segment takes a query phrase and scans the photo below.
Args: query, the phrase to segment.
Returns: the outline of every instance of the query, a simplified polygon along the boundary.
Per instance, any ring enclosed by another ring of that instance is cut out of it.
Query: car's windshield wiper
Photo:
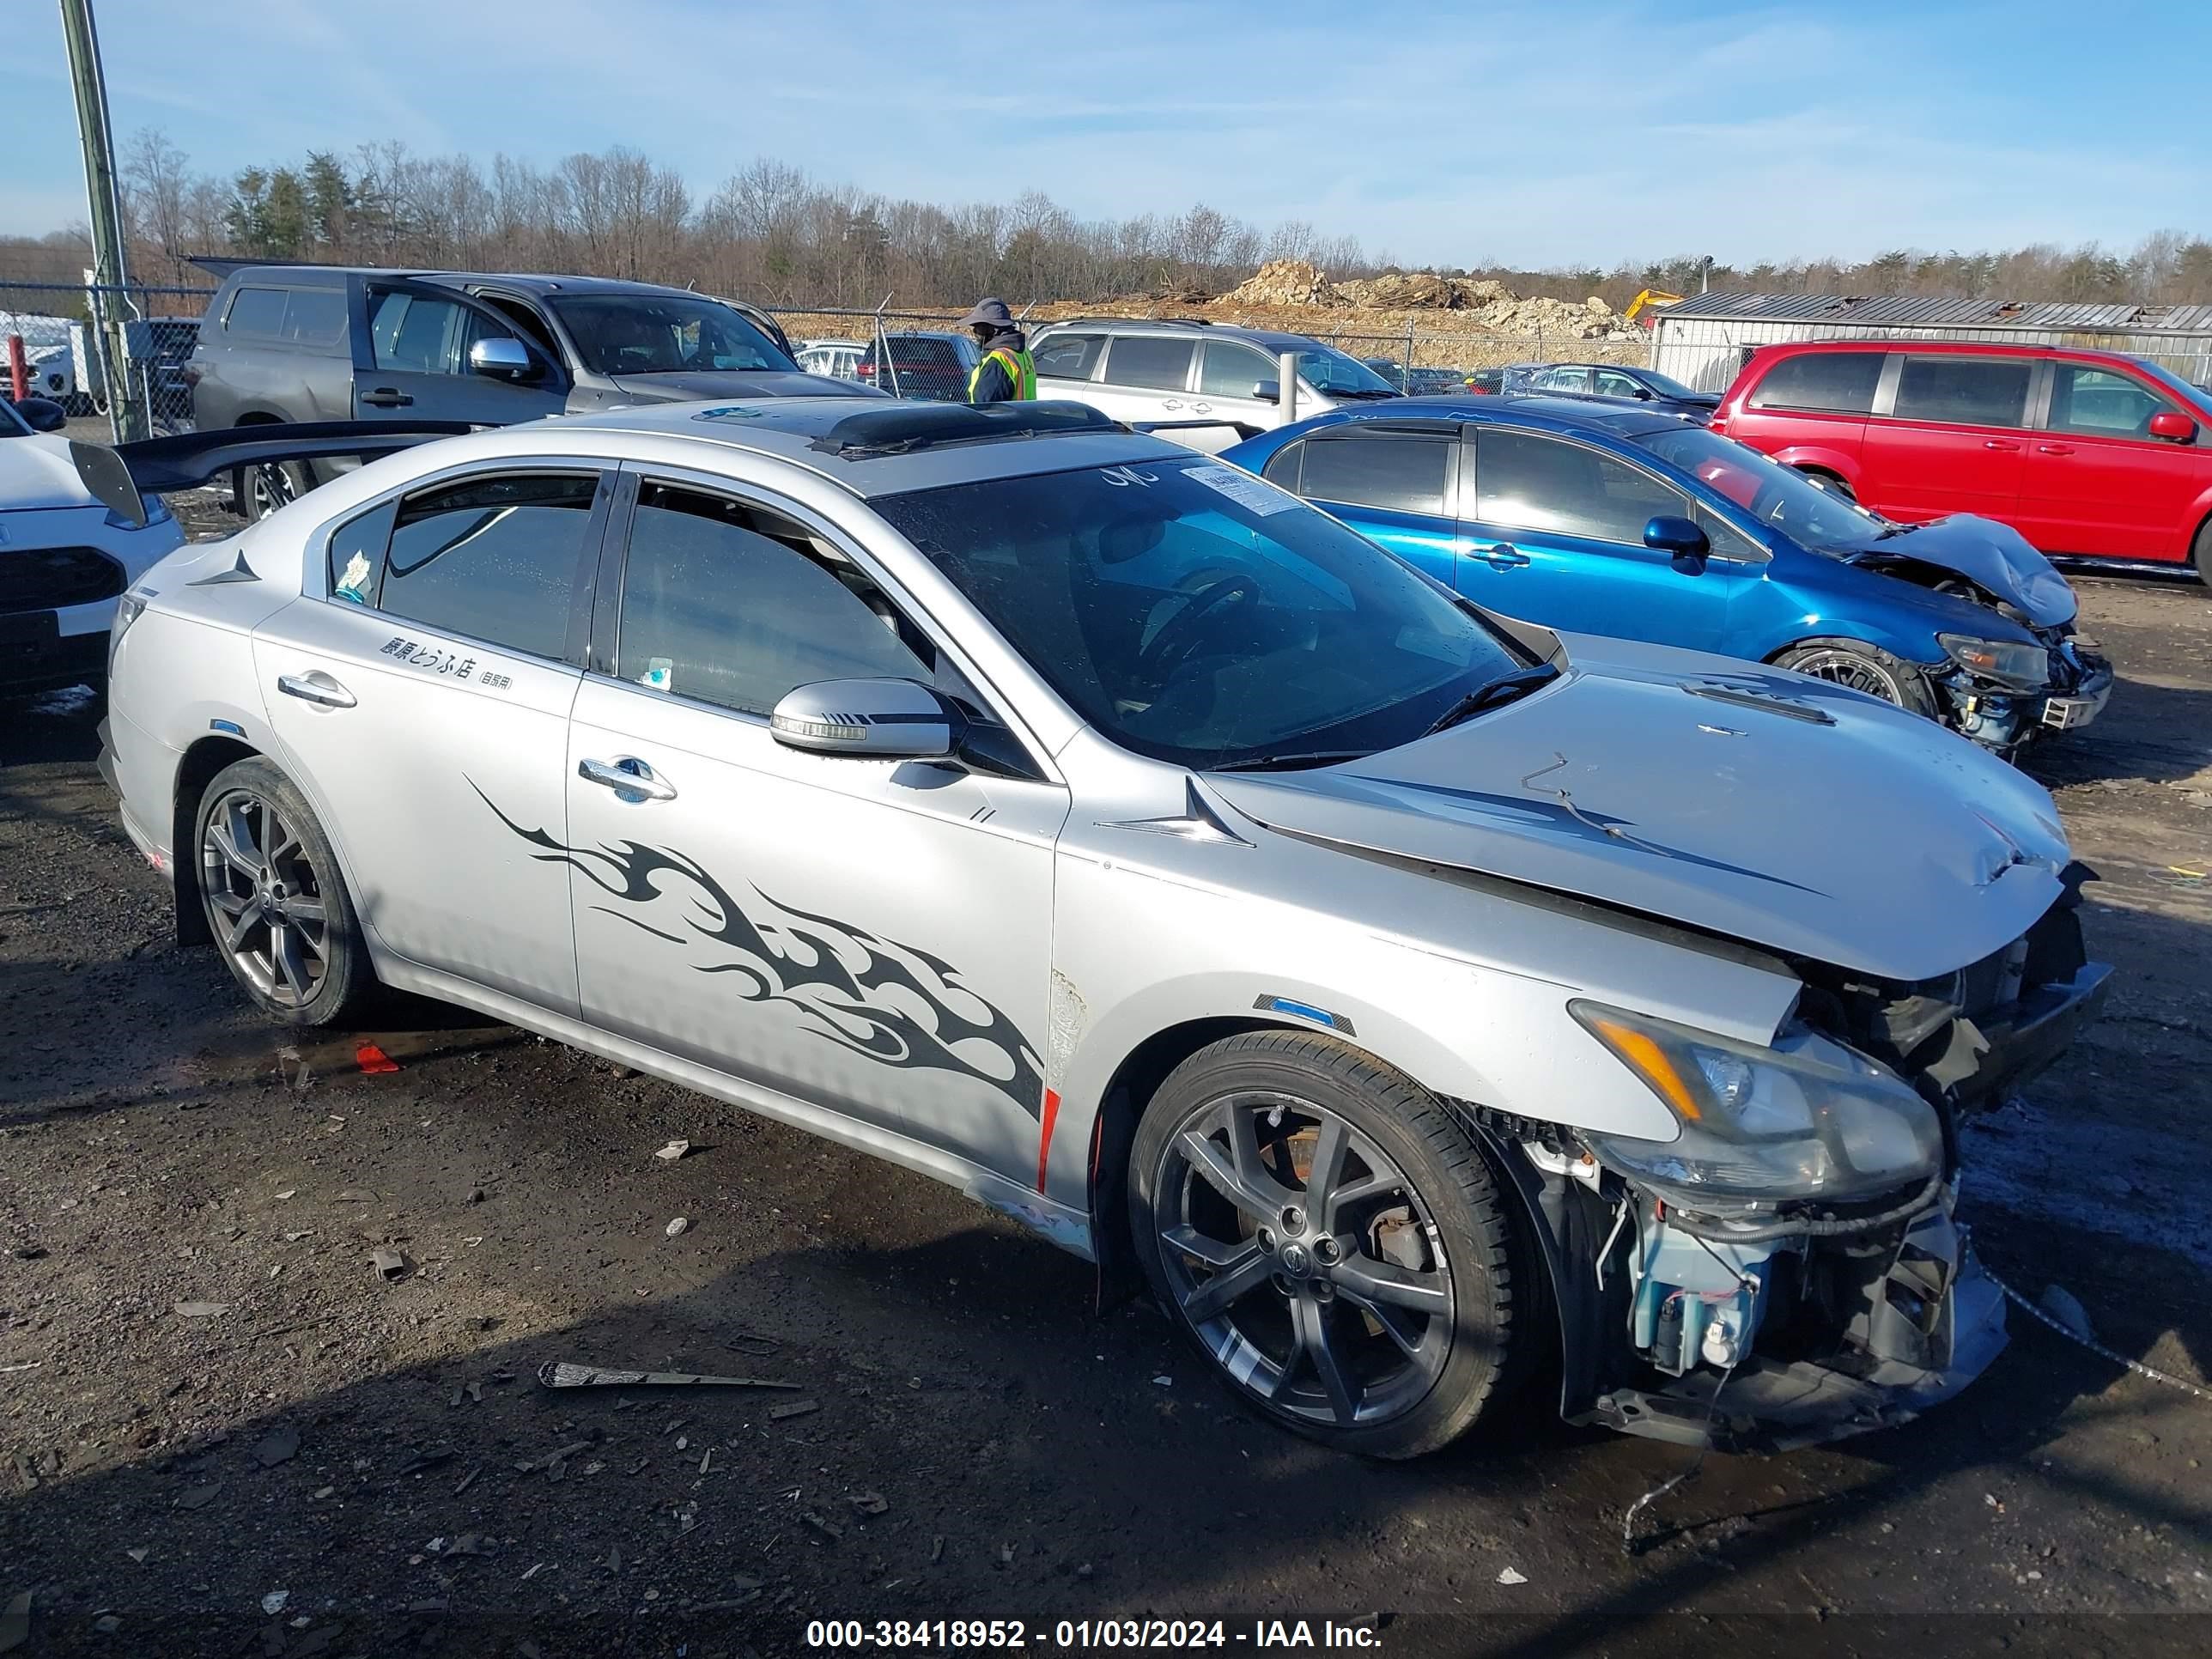
[[[1881,540],[1911,532],[1923,527],[1920,523],[1892,523],[1887,524],[1878,534],[1876,539]]]
[[[1495,680],[1465,696],[1444,712],[1423,735],[1433,735],[1480,713],[1524,696],[1558,677],[1559,670],[1547,662]]]
[[[1372,750],[1350,750],[1299,751],[1255,757],[1218,763],[1206,769],[1218,772],[1296,769],[1330,765],[1368,757]]]

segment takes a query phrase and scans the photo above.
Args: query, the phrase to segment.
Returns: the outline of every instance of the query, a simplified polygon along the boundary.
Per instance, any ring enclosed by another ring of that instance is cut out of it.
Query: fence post
[[[20,404],[28,394],[28,375],[27,355],[23,337],[19,333],[9,335],[7,344],[11,400]]]
[[[1278,359],[1279,426],[1293,424],[1297,418],[1297,402],[1298,379],[1297,353],[1286,350],[1279,354]]]

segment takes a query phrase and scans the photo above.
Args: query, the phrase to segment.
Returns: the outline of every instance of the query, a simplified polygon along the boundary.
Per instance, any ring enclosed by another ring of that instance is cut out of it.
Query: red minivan
[[[2212,582],[2212,396],[2136,356],[2095,349],[1917,340],[1853,340],[1768,345],[1753,352],[1726,394],[1711,428],[1813,475],[1839,482],[1869,508],[1905,523],[1966,512],[2011,524],[2043,552],[2182,566],[2191,561]]]

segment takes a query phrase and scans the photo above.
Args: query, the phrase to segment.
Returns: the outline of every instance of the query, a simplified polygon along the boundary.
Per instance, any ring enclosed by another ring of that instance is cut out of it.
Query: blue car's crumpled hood
[[[2048,793],[2011,767],[1925,720],[1830,684],[1721,658],[1619,640],[1564,635],[1570,667],[1560,681],[1446,732],[1360,760],[1303,772],[1208,774],[1206,786],[1255,823],[1317,841],[1497,876],[1628,908],[1885,979],[1918,981],[1978,961],[2020,937],[2059,897],[2069,849]]]
[[[2076,597],[2063,576],[2019,532],[2006,525],[1975,515],[1955,515],[1928,522],[1879,539],[1870,539],[1863,548],[1844,556],[1847,563],[1877,570],[1885,560],[1915,560],[1955,572],[2022,613],[2037,627],[2053,627],[2073,621],[2077,611]]]

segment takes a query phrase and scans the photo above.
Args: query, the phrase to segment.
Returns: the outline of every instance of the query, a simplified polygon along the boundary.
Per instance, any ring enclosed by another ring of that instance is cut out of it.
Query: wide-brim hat
[[[967,315],[961,319],[960,327],[987,325],[1000,327],[1012,327],[1014,320],[1006,302],[998,298],[987,298],[979,301]]]

